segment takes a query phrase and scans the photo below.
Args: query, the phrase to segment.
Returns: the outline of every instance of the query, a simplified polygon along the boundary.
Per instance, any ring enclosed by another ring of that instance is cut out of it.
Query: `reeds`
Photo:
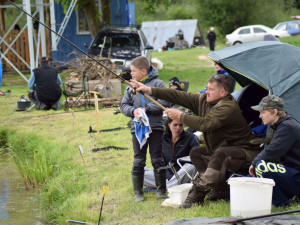
[[[45,180],[53,175],[55,166],[48,153],[47,148],[45,142],[43,142],[36,136],[29,134],[23,135],[17,134],[19,135],[9,136],[9,152],[15,162],[17,168],[19,172],[23,179],[24,184],[27,190],[30,186],[35,187],[40,187],[45,181]]]

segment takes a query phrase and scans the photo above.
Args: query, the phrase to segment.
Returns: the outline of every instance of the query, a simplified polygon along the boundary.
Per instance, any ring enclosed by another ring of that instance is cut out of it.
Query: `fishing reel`
[[[138,92],[136,92],[136,87],[132,87],[128,86],[126,90],[129,94],[134,95]]]

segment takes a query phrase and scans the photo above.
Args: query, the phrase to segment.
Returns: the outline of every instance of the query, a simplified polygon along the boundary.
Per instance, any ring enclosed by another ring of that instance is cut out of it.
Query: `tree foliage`
[[[172,0],[168,1],[170,0],[137,0],[134,2],[139,3],[137,2],[143,3],[143,11],[146,13],[151,14],[155,14],[160,5],[165,5],[163,6],[168,7],[172,1]]]
[[[162,4],[155,4],[155,9],[153,5],[153,12],[152,10],[148,10],[149,6],[148,7],[149,1],[147,0],[135,0],[136,10],[136,24],[140,24],[144,21],[165,20],[188,19],[195,19],[197,18],[197,14],[195,6],[196,5],[194,3],[199,0],[169,0],[165,1],[164,0]],[[155,0],[153,1],[157,2],[159,1]],[[152,0],[150,0],[151,3]]]
[[[110,24],[110,13],[107,12],[110,12],[110,0],[101,0],[101,4],[105,7],[102,7],[102,11],[100,14],[96,5],[95,0],[79,0],[77,1],[76,10],[80,9],[79,8],[83,9],[84,13],[86,17],[91,36],[94,38],[98,32],[102,24]],[[60,3],[61,3],[65,12],[66,12],[71,2],[71,0],[55,0]],[[107,18],[109,18],[108,22]]]
[[[202,0],[198,2],[198,9],[200,20],[204,23],[206,27],[213,26],[217,27],[219,32],[224,35],[230,33],[240,26],[255,24],[262,24],[267,26],[274,27],[277,23],[285,20],[289,20],[291,13],[297,12],[295,3],[298,1],[296,0],[229,0]]]

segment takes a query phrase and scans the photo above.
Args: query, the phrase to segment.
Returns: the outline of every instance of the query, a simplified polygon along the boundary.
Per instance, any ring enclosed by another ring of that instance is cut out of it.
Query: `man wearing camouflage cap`
[[[260,117],[265,125],[271,125],[271,127],[274,131],[274,134],[270,144],[265,147],[256,157],[252,162],[248,172],[254,177],[270,178],[275,181],[275,185],[273,189],[272,204],[276,206],[289,206],[289,200],[296,196],[300,197],[300,124],[290,115],[284,111],[284,103],[282,99],[274,95],[270,95],[263,98],[258,106],[253,106],[252,109],[260,112]]]

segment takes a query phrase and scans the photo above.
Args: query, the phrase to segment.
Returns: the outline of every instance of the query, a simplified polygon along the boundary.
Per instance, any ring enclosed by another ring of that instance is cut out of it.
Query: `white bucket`
[[[273,179],[262,178],[246,177],[237,177],[233,178],[230,178],[228,182],[230,186],[230,200],[231,216],[238,217],[236,216],[245,217],[249,217],[262,215],[271,213],[272,197],[273,187],[275,183]]]
[[[168,188],[168,198],[162,204],[162,206],[170,206],[176,208],[178,208],[184,202],[187,197],[189,190],[192,188],[193,184],[191,183],[185,183],[180,185],[179,185]]]

